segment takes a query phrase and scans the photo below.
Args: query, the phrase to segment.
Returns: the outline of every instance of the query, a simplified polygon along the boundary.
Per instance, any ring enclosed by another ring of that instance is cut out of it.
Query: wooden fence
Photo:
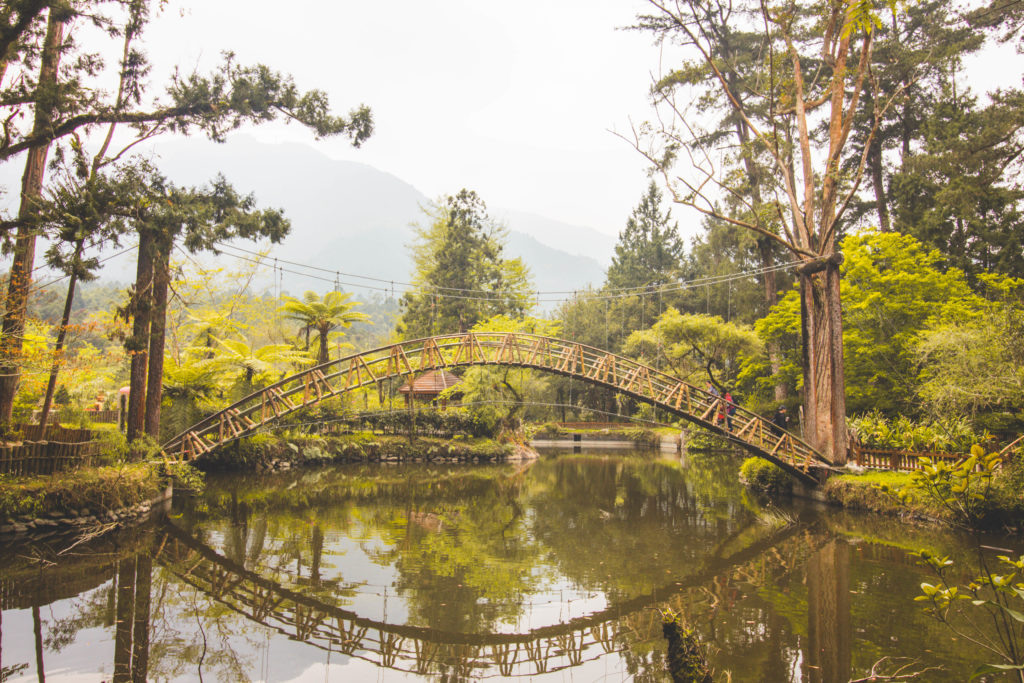
[[[11,444],[0,444],[0,473],[17,475],[48,474],[76,469],[83,466],[91,465],[101,452],[101,443],[94,439],[92,431],[87,429],[75,429],[51,426],[46,431],[46,440],[42,440],[42,429],[40,425],[20,425],[15,428],[23,435],[23,442]]]
[[[584,430],[617,429],[631,428],[636,426],[634,423],[622,421],[624,422],[560,422],[556,424],[559,428],[573,430]]]
[[[869,468],[899,471],[912,471],[920,469],[919,457],[927,457],[934,462],[942,460],[952,464],[968,456],[957,453],[915,452],[900,450],[866,448],[854,446],[851,450],[857,465]]]
[[[86,418],[92,423],[117,424],[119,420],[120,411],[116,409],[110,410],[87,410],[83,411]],[[55,410],[50,413],[47,421],[51,424],[59,424],[59,410]],[[33,412],[32,419],[32,423],[38,423],[41,416],[41,411],[37,410]]]

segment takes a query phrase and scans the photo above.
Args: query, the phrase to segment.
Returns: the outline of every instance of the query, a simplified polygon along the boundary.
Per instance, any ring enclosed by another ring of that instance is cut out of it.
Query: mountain
[[[221,146],[198,138],[159,144],[155,149],[158,165],[173,181],[183,184],[201,184],[220,172],[240,191],[253,192],[261,206],[282,208],[292,223],[292,234],[273,252],[279,259],[311,265],[337,272],[337,278],[348,285],[373,282],[352,277],[359,275],[400,283],[409,281],[412,268],[408,247],[415,236],[411,225],[425,219],[421,208],[431,200],[411,185],[392,175],[362,163],[331,159],[311,147],[295,143],[265,144],[246,136],[235,136]],[[604,250],[601,242],[615,241],[592,229],[573,226],[518,211],[494,211],[495,218],[503,219],[510,228],[506,256],[522,258],[532,272],[537,288],[543,291],[577,289],[604,281],[604,261],[610,260],[611,246]],[[569,250],[574,240],[584,247]]]
[[[391,286],[355,275],[399,284],[410,280],[412,265],[408,247],[415,236],[411,225],[425,219],[421,209],[430,199],[404,180],[363,163],[331,159],[311,146],[296,143],[266,144],[245,135],[235,135],[222,145],[198,138],[159,141],[147,152],[162,172],[179,185],[204,185],[221,172],[239,191],[254,194],[259,206],[283,209],[293,229],[283,243],[272,250],[277,259],[334,271],[316,275],[341,282],[348,290],[357,285]],[[575,226],[515,210],[495,209],[492,214],[510,228],[506,257],[521,257],[531,271],[537,289],[544,291],[572,291],[603,282],[605,264],[609,261],[615,239],[590,228]],[[4,198],[8,212],[17,193],[20,166],[14,162],[0,166],[0,184],[8,190]],[[131,281],[134,275],[133,258],[123,257],[110,262],[104,269],[104,277]],[[329,283],[285,274],[286,290],[325,289]],[[295,266],[281,264],[291,270],[306,270]]]

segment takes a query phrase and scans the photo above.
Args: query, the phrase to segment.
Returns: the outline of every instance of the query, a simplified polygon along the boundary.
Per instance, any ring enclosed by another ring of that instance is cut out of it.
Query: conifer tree
[[[398,326],[398,333],[406,339],[467,331],[481,321],[500,314],[521,318],[531,307],[529,273],[520,258],[508,259],[502,257],[507,230],[488,215],[485,203],[474,191],[464,189],[425,209],[431,225],[417,228],[412,250],[415,270],[412,282],[419,288],[402,296],[401,303],[404,311]]]
[[[654,289],[674,281],[678,278],[686,251],[678,235],[678,223],[671,222],[671,210],[661,211],[662,194],[653,180],[621,232],[606,278],[607,286],[612,289],[643,288]]]

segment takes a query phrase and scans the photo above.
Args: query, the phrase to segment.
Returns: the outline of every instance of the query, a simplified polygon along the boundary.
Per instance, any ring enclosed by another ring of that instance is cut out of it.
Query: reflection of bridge
[[[575,342],[524,333],[467,333],[407,341],[334,360],[293,375],[252,394],[196,424],[163,445],[164,452],[189,460],[295,411],[346,392],[375,385],[384,381],[433,369],[477,365],[499,365],[529,368],[571,377],[616,391],[660,408],[711,431],[721,434],[751,453],[770,460],[811,485],[819,483],[810,470],[831,465],[806,442],[787,432],[779,432],[765,418],[739,407],[733,417],[734,431],[727,432],[716,417],[725,410],[722,399],[648,365]]]
[[[699,586],[732,569],[756,559],[797,529],[793,526],[758,540],[724,558],[715,554],[695,572],[647,594],[617,603],[611,608],[563,623],[534,629],[524,633],[467,634],[373,620],[284,587],[238,564],[171,524],[163,524],[157,531],[155,559],[180,579],[247,618],[293,638],[323,649],[363,659],[384,667],[424,675],[446,672],[464,677],[495,667],[502,676],[538,675],[570,667],[624,647],[617,621],[653,606],[692,587]]]

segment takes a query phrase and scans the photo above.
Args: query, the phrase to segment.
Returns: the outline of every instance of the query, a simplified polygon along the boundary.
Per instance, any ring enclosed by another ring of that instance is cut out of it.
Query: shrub
[[[774,463],[759,457],[750,457],[743,462],[740,469],[740,481],[746,486],[752,490],[770,495],[787,494],[792,492],[792,477]]]

